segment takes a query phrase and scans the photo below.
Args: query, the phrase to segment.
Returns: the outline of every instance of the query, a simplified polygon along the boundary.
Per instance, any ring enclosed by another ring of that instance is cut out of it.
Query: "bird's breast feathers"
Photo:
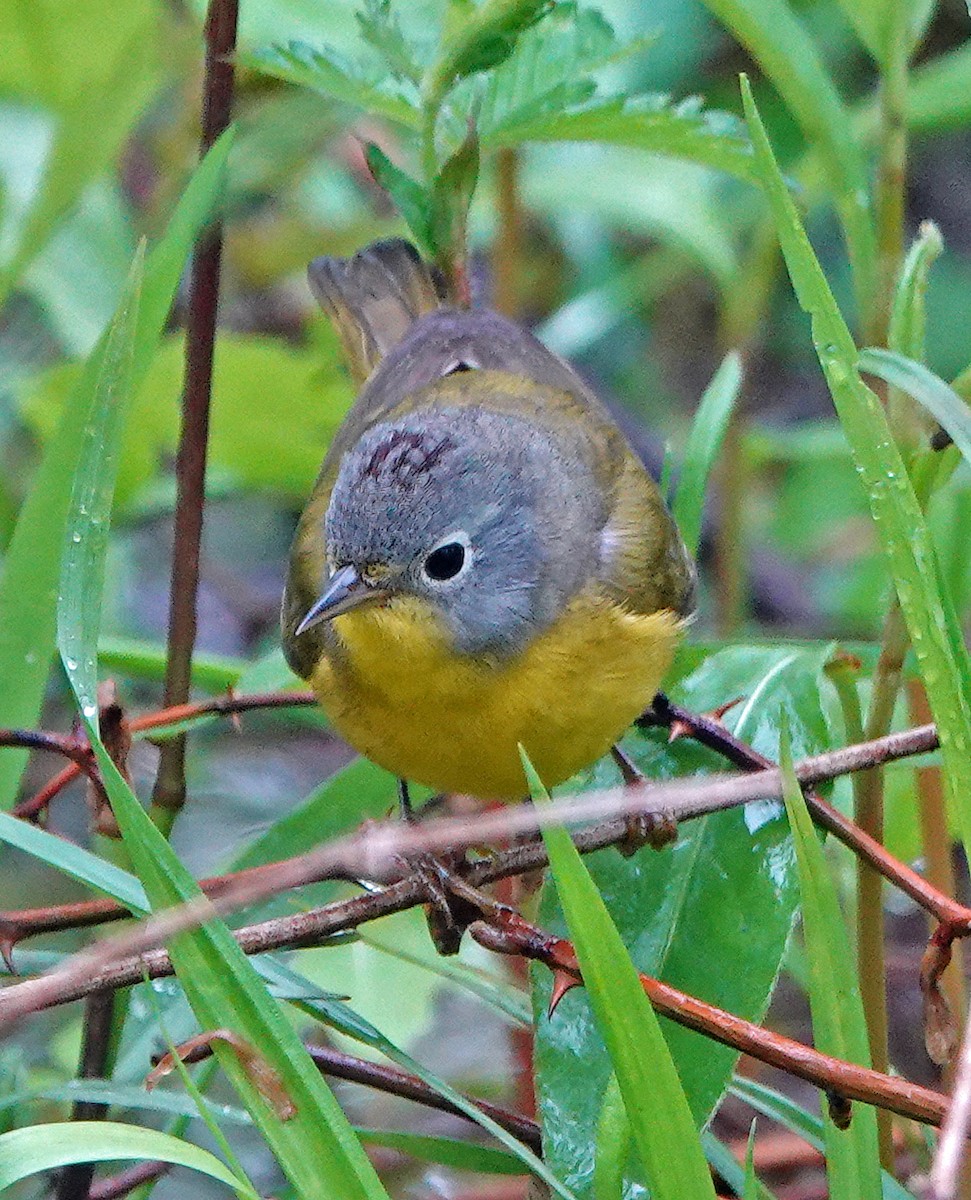
[[[435,608],[417,597],[398,597],[385,606],[365,608],[334,618],[337,646],[319,661],[311,682],[334,726],[357,750],[397,775],[445,791],[465,792],[485,798],[521,799],[527,792],[517,746],[522,743],[547,786],[553,786],[604,754],[652,698],[672,658],[684,622],[670,610],[644,614],[628,611],[591,583],[572,600],[559,618],[516,655],[504,661],[458,654]]]

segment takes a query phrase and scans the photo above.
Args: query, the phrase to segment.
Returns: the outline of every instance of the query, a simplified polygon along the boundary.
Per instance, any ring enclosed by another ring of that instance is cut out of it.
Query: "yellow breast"
[[[517,746],[522,743],[544,782],[551,787],[602,756],[649,703],[669,665],[683,623],[669,611],[646,615],[631,613],[590,587],[575,598],[557,621],[511,660],[498,663],[456,654],[434,609],[417,598],[398,598],[385,607],[366,607],[337,617],[333,624],[342,644],[341,652],[321,660],[311,682],[336,730],[361,753],[397,775],[442,791],[462,792],[485,798],[520,800],[527,790]]]

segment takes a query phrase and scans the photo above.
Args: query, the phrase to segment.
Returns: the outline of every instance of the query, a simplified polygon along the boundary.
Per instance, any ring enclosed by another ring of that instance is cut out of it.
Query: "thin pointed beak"
[[[294,636],[299,636],[322,621],[331,619],[362,605],[380,601],[388,595],[384,589],[368,585],[354,566],[349,565],[341,568],[330,578],[323,593],[310,609],[296,628]]]

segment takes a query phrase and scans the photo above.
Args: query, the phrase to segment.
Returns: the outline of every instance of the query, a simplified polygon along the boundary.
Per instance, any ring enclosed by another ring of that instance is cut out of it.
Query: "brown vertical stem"
[[[869,864],[857,856],[856,861],[857,889],[856,935],[857,971],[873,1069],[885,1074],[889,1069],[888,1024],[886,997],[886,972],[882,897],[883,877]],[[853,775],[854,820],[870,836],[883,843],[883,804],[882,781],[878,771]],[[863,720],[856,680],[856,665],[837,658],[828,670],[839,694],[848,741],[863,741]],[[891,1114],[884,1110],[877,1110],[877,1124],[881,1167],[892,1173],[894,1165],[894,1155]],[[876,785],[867,786],[867,774],[875,777]]]
[[[952,855],[952,842],[948,826],[943,780],[939,766],[926,766],[916,770],[917,792],[925,876],[932,884],[947,891],[947,895],[957,895],[957,884]],[[968,1007],[964,979],[962,942],[959,938],[951,945],[951,960],[941,979],[941,985],[956,1020],[962,1022]],[[916,716],[931,712],[922,682],[915,679],[907,683],[910,712]],[[944,1073],[948,1088],[953,1085],[953,1071],[949,1066]],[[931,933],[935,926],[932,921]]]
[[[187,702],[189,696],[192,658],[196,637],[198,584],[213,360],[222,248],[222,222],[217,220],[199,239],[192,261],[181,426],[176,467],[177,498],[175,513],[168,638],[168,652],[164,697],[166,707]],[[201,155],[205,154],[230,123],[234,80],[233,52],[236,40],[238,0],[210,0],[205,27],[205,74],[202,117]],[[180,735],[163,746],[153,796],[153,818],[167,831],[185,800],[185,738]]]
[[[523,248],[523,219],[519,191],[519,163],[517,151],[511,148],[501,148],[496,155],[496,198],[497,228],[492,257],[493,287],[493,306],[498,312],[515,319],[521,315],[522,305],[521,275]]]
[[[115,993],[110,990],[91,994],[85,1002],[83,1038],[78,1075],[80,1079],[96,1079],[104,1076],[111,1054],[113,1039],[113,1020],[115,1005]],[[71,1164],[58,1177],[54,1193],[55,1200],[87,1200],[96,1165],[92,1162]],[[73,1104],[71,1119],[75,1121],[102,1120],[108,1111],[108,1105],[80,1100]]]

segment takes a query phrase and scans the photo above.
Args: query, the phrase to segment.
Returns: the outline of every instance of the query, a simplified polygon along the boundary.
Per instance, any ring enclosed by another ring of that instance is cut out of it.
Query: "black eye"
[[[424,569],[429,578],[435,581],[446,581],[456,576],[463,567],[465,560],[465,548],[459,542],[451,542],[439,547],[430,553],[424,563]]]

